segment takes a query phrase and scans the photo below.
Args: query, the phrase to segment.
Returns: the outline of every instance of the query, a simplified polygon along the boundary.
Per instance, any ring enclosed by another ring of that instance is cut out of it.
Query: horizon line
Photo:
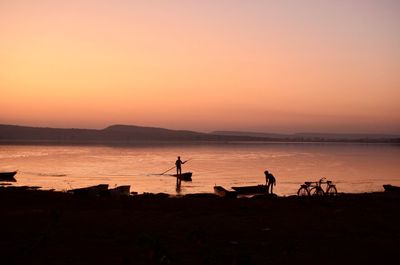
[[[0,126],[5,126],[28,127],[32,128],[53,129],[64,129],[87,130],[94,130],[101,131],[113,126],[124,126],[137,127],[157,129],[162,129],[174,131],[184,131],[200,133],[213,134],[219,132],[224,133],[222,132],[231,133],[240,133],[263,134],[272,134],[285,135],[289,136],[299,134],[313,134],[336,135],[379,135],[400,137],[400,133],[381,133],[359,132],[332,132],[310,131],[302,131],[287,133],[264,131],[234,130],[236,129],[228,130],[220,130],[204,131],[200,131],[188,129],[175,129],[157,126],[142,125],[132,124],[125,124],[117,123],[105,126],[105,127],[90,128],[84,127],[86,128],[80,127],[62,127],[40,126],[27,125],[15,124],[8,124],[0,123]]]

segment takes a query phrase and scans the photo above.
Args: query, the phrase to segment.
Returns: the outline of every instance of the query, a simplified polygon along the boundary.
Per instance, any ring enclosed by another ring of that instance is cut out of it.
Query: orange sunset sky
[[[230,130],[276,132],[343,132],[400,133],[400,0],[299,0],[253,1],[221,0],[177,1],[80,0],[60,1],[0,0],[0,123],[52,127],[100,128],[113,124],[131,124],[203,131]]]

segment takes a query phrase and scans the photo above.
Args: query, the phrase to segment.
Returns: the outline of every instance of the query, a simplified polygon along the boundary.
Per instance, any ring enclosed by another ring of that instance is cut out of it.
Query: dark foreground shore
[[[1,264],[187,264],[383,264],[391,260],[398,260],[400,241],[400,197],[383,193],[348,195],[343,195],[333,198],[256,198],[228,199],[203,196],[178,198],[166,198],[148,195],[122,198],[81,198],[60,192],[28,191],[0,188],[0,252]]]

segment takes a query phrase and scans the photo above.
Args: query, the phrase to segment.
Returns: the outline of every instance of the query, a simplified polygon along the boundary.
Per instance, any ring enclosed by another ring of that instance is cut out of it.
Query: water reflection
[[[0,146],[1,167],[0,172],[19,169],[17,185],[32,185],[63,190],[105,183],[112,185],[131,185],[133,191],[142,192],[163,192],[173,194],[183,194],[199,192],[212,192],[215,184],[226,188],[242,185],[255,185],[265,183],[264,169],[268,168],[277,177],[277,185],[273,191],[280,195],[296,194],[300,184],[306,181],[315,181],[323,177],[333,180],[337,185],[339,192],[359,192],[383,190],[382,185],[389,183],[399,186],[400,162],[400,145],[376,144],[325,144],[305,143],[297,144],[274,143],[272,144],[244,144],[189,146],[170,147],[166,146],[136,147],[36,146]],[[177,186],[175,177],[159,174],[174,165],[177,155],[193,158],[185,164],[185,170],[193,171],[193,183],[184,182]]]

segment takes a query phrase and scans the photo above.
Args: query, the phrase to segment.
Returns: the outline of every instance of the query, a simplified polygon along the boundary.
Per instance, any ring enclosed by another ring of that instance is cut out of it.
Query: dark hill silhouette
[[[257,132],[237,131],[213,131],[212,134],[219,135],[239,136],[248,136],[260,138],[264,138],[283,139],[288,139],[292,137],[293,135],[286,134],[270,133]]]
[[[172,130],[163,128],[151,127],[145,127],[129,125],[112,125],[102,130],[102,133],[110,137],[128,137],[130,140],[133,136],[135,139],[152,140],[213,140],[217,140],[222,137],[213,135],[191,131],[185,130]]]
[[[230,136],[246,136],[266,139],[267,138],[272,139],[279,141],[281,140],[286,141],[297,141],[316,142],[320,141],[339,142],[400,142],[400,135],[378,134],[373,134],[335,133],[306,133],[284,134],[265,133],[259,132],[228,131],[215,131],[211,134]]]
[[[363,134],[347,133],[349,134],[341,133],[343,134],[337,133],[312,133],[309,132],[305,133],[297,133],[292,136],[300,138],[301,137],[303,137],[321,139],[336,139],[338,140],[343,139],[347,140],[352,139],[391,139],[398,138],[400,137],[399,135],[379,134]]]
[[[101,130],[91,129],[68,129],[35,127],[31,127],[12,125],[0,125],[0,142],[5,143],[53,143],[57,144],[80,143],[88,144],[92,143],[107,144],[130,144],[152,142],[187,142],[210,141],[214,142],[229,141],[249,141],[260,140],[257,138],[246,136],[242,137],[234,136],[223,136],[184,130],[173,130],[161,128],[121,125],[113,125]]]
[[[379,142],[400,143],[400,136],[391,135],[353,134],[326,134],[310,133],[288,134],[278,134],[243,132],[219,131],[211,133],[203,133],[186,130],[172,130],[163,128],[135,126],[131,125],[113,125],[103,129],[67,129],[40,127],[32,127],[12,125],[0,125],[0,143],[6,144],[17,143],[25,143],[30,144],[34,143],[63,144],[127,144],[156,143],[161,142],[166,143],[171,142],[175,143],[180,142],[184,143],[195,142],[210,142],[219,143],[223,142],[256,141],[271,141],[312,142]]]

